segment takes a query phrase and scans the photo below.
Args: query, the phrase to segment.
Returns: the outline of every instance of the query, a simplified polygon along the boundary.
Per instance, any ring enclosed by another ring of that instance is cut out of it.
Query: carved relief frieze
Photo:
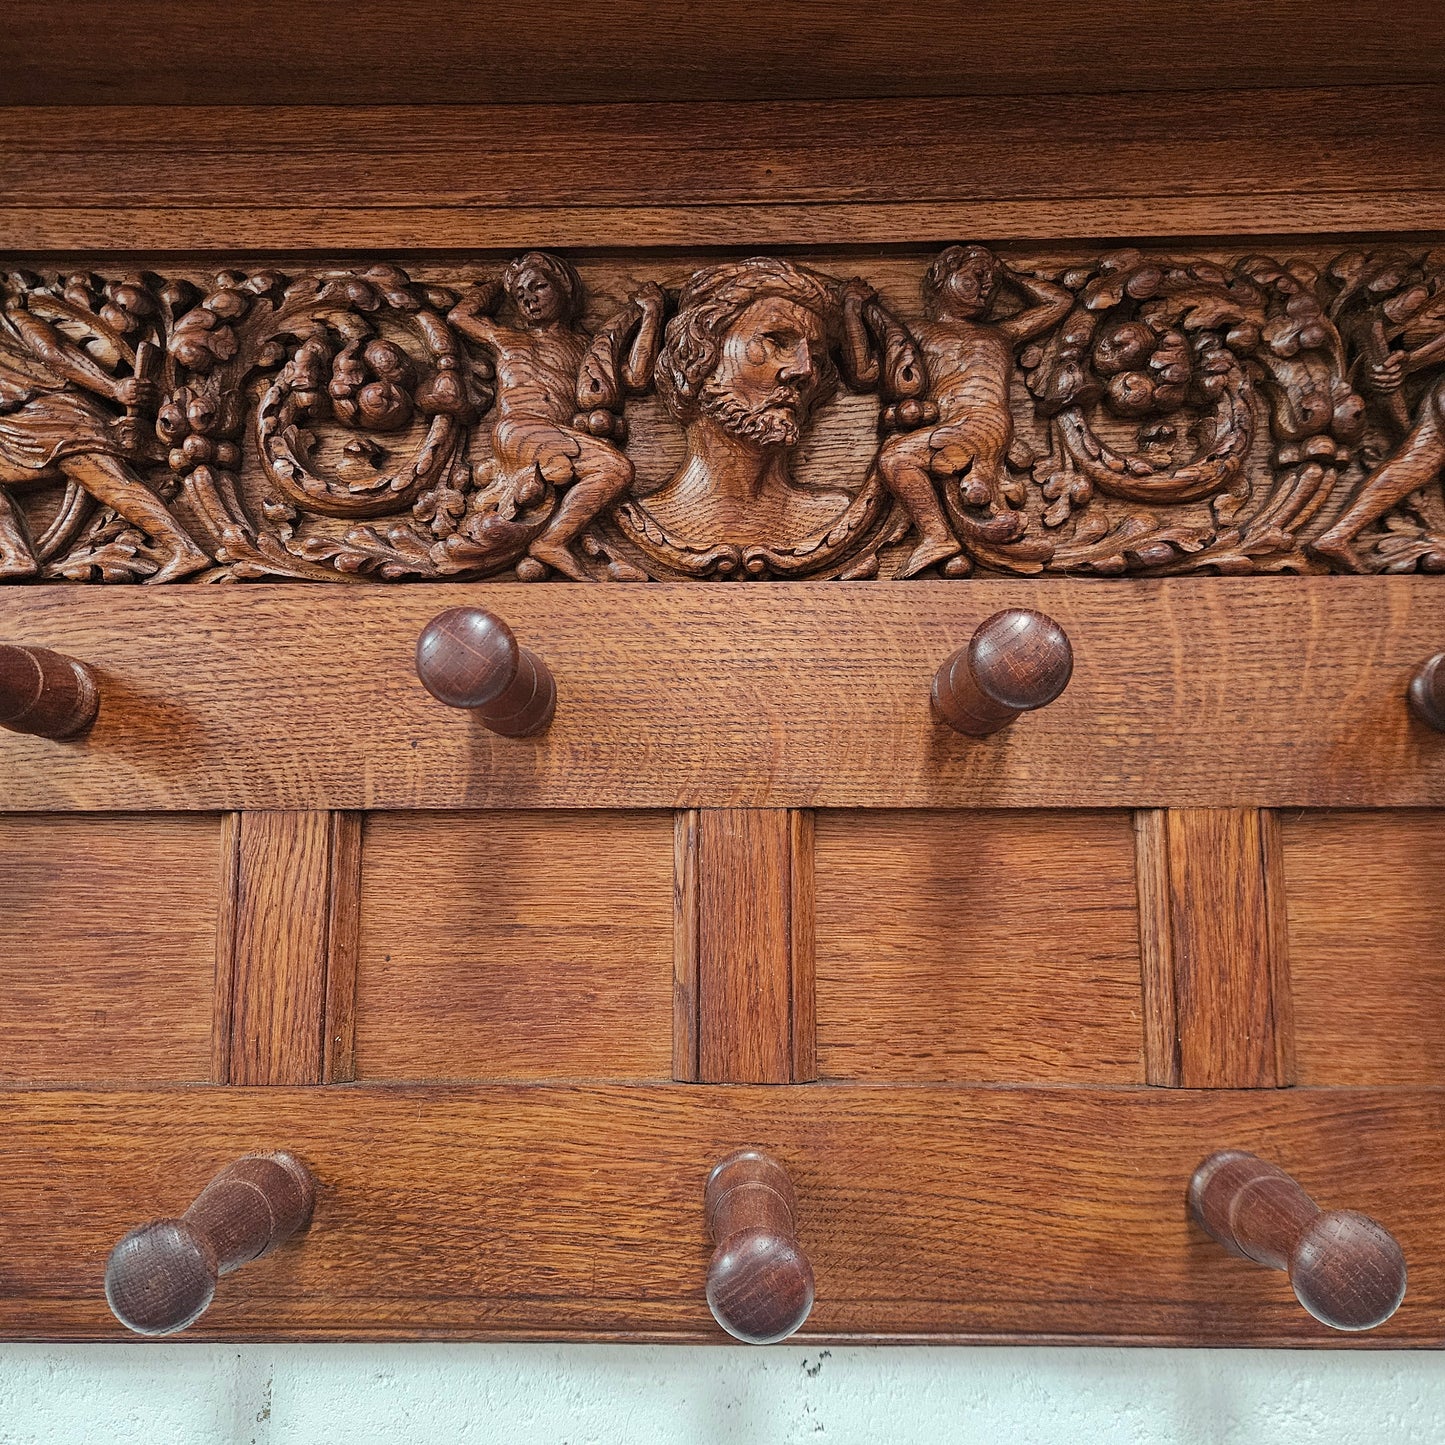
[[[1134,249],[1056,256],[962,244],[914,257],[574,260],[538,250],[496,262],[155,271],[7,271],[0,322],[0,580],[16,583],[487,578],[601,580],[855,579],[987,575],[1445,571],[1445,260],[1422,247],[1188,255]]]

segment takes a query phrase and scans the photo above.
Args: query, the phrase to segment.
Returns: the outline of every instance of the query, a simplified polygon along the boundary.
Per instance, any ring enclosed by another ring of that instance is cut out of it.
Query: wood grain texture
[[[1146,1030],[1146,1072],[1149,1083],[1184,1088],[1270,1088],[1295,1082],[1288,964],[1279,917],[1283,887],[1277,848],[1265,845],[1269,822],[1260,810],[1176,809],[1141,816],[1137,827]]]
[[[212,1078],[211,1031],[216,926],[221,868],[221,825],[216,816],[9,816],[0,819],[0,1077],[3,1084],[117,1084],[199,1082]]]
[[[332,814],[325,812],[260,812],[242,814],[238,837],[233,932],[229,945],[231,981],[229,1083],[244,1085],[322,1083],[330,910],[332,899]]]
[[[1410,1262],[1432,1259],[1445,1221],[1438,1183],[1445,1094],[1438,1090],[1213,1092],[1119,1089],[871,1087],[701,1089],[696,1086],[446,1089],[356,1087],[316,1090],[203,1090],[101,1095],[24,1092],[0,1096],[0,1217],[27,1248],[7,1253],[0,1333],[22,1338],[116,1338],[99,1288],[105,1253],[117,1236],[175,1192],[177,1177],[203,1179],[237,1155],[287,1142],[318,1179],[316,1215],[304,1244],[239,1271],[192,1334],[199,1338],[611,1337],[721,1340],[703,1297],[709,1250],[699,1194],[711,1165],[744,1142],[785,1161],[799,1200],[798,1231],[816,1271],[817,1304],[802,1334],[811,1338],[1011,1338],[1274,1344],[1342,1343],[1298,1308],[1285,1278],[1228,1255],[1186,1218],[1185,1187],[1198,1161],[1224,1143],[1278,1162],[1314,1196],[1364,1210],[1393,1232]],[[1438,1345],[1445,1290],[1439,1271],[1419,1267],[1400,1312],[1360,1344]]]
[[[371,815],[365,825],[355,1026],[355,1075],[362,1080],[555,1079],[665,1079],[672,1072],[672,820],[663,814],[504,814]]]
[[[1014,94],[1019,107],[1046,108],[1029,93],[1275,84],[1308,87],[1344,82],[1442,81],[1437,14],[1422,0],[1364,12],[1346,0],[1279,0],[1265,11],[1239,0],[1190,0],[1165,8],[1123,12],[1102,0],[982,0],[964,10],[943,0],[911,0],[883,11],[856,0],[801,0],[784,13],[754,5],[698,8],[679,0],[621,0],[604,11],[571,2],[549,8],[546,28],[520,0],[469,10],[428,2],[397,11],[376,0],[299,11],[276,0],[244,0],[221,9],[186,10],[160,0],[142,0],[118,14],[94,0],[68,6],[64,24],[39,0],[15,0],[0,50],[11,103],[266,103],[296,97],[295,76],[306,75],[309,102],[411,103],[432,100],[599,102],[618,99],[749,100],[761,97]],[[104,45],[77,45],[86,35],[104,36]]]
[[[109,702],[87,740],[63,749],[20,735],[0,734],[0,808],[14,811],[133,808],[697,807],[1406,806],[1445,803],[1445,746],[1410,716],[1403,691],[1420,658],[1438,649],[1439,609],[1434,578],[1316,578],[1077,583],[1073,581],[645,586],[286,587],[133,589],[9,588],[0,599],[0,627],[80,656],[104,641]],[[440,606],[464,603],[502,607],[548,659],[569,702],[542,739],[498,740],[433,701],[413,675],[411,650],[418,631]],[[1008,605],[1038,605],[1068,628],[1077,659],[1069,690],[1021,728],[978,741],[931,722],[927,689],[934,670],[988,614]]]
[[[1445,1085],[1445,963],[1438,942],[1445,924],[1445,814],[1411,811],[1388,814],[1289,814],[1281,819],[1299,1074],[1302,1084]]]
[[[1127,813],[828,812],[817,815],[818,1045],[820,1073],[827,1079],[893,1080],[1142,1083],[1139,952],[1131,832]]]
[[[1173,56],[1161,94],[1051,95],[1046,103],[974,98],[708,105],[689,87],[685,105],[398,105],[274,107],[0,106],[0,245],[16,251],[419,248],[640,245],[895,244],[902,235],[918,241],[1133,235],[1207,235],[1439,229],[1445,223],[1444,124],[1437,85],[1322,86],[1304,95],[1285,88],[1190,91],[1175,67],[1188,48]]]
[[[812,1027],[812,932],[809,917],[812,827],[787,810],[705,809],[696,812],[692,859],[686,860],[684,875],[696,888],[696,900],[685,909],[696,948],[697,1048],[697,1080],[710,1083],[791,1083],[811,1079],[815,1045],[804,1033]]]

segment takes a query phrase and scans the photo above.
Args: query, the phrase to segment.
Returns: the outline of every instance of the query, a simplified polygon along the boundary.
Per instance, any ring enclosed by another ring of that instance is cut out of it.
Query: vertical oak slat
[[[1136,817],[1147,1082],[1182,1088],[1270,1088],[1293,1083],[1293,1058],[1280,847],[1274,821],[1259,809],[1142,810]]]
[[[240,844],[243,813],[229,812],[222,815],[221,852],[213,1008],[212,1047],[212,1081],[221,1084],[229,1083],[230,1077],[238,896],[240,884]]]
[[[816,907],[814,877],[815,824],[812,810],[795,810],[790,813],[791,847],[791,1006],[792,1082],[807,1082],[817,1079],[816,978]]]
[[[699,1080],[698,1033],[698,898],[696,869],[699,810],[686,809],[676,812],[674,842],[674,982],[673,1078],[685,1081]]]
[[[328,1083],[355,1081],[355,1011],[360,944],[363,814],[354,810],[331,814],[329,916],[323,1054],[323,1078]]]
[[[1261,832],[1261,861],[1266,913],[1266,926],[1269,939],[1270,995],[1273,1011],[1278,1084],[1282,1086],[1297,1084],[1293,990],[1289,961],[1289,929],[1283,839],[1278,814],[1274,809],[1261,809],[1258,814]]]
[[[230,954],[232,976],[228,1082],[243,1085],[296,1085],[322,1082],[328,924],[331,903],[332,815],[326,811],[302,812],[247,812],[240,815]]]
[[[675,1072],[681,1078],[724,1083],[784,1083],[805,1081],[816,1076],[812,894],[812,819],[796,810],[708,809],[680,813],[677,825],[676,990]]]

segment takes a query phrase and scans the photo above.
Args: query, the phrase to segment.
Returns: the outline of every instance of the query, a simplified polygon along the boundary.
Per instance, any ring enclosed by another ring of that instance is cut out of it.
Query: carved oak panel
[[[1445,268],[1429,247],[1278,247],[1275,257],[1235,249],[1038,252],[953,244],[935,255],[569,259],[550,253],[402,267],[383,261],[335,266],[8,271],[0,330],[0,580],[13,581],[854,579],[1050,573],[1087,576],[1445,570]]]

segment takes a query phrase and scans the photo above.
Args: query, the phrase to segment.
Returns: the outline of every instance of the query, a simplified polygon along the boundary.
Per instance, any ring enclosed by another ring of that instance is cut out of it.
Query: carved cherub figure
[[[175,581],[211,565],[211,558],[186,534],[161,501],[131,469],[116,417],[108,414],[95,400],[100,397],[136,411],[153,411],[158,399],[156,384],[141,377],[116,378],[49,323],[27,309],[23,284],[6,284],[0,320],[0,579],[35,576],[40,566],[4,487],[67,479],[145,534],[156,547],[168,554],[149,582]]]
[[[945,249],[932,263],[921,286],[926,321],[917,332],[929,385],[927,398],[938,407],[938,422],[892,437],[881,447],[877,464],[884,483],[905,505],[921,538],[898,575],[909,577],[962,551],[939,501],[936,484],[957,481],[964,506],[988,510],[992,519],[975,524],[971,531],[984,541],[1008,542],[1022,530],[1019,515],[1008,507],[1005,492],[1005,461],[1014,436],[1010,397],[1016,349],[1060,324],[1075,302],[1065,288],[1012,270],[985,246],[955,246]],[[1019,292],[1026,302],[1023,309],[997,322],[986,319],[1004,286]]]
[[[633,463],[610,443],[575,426],[579,370],[592,339],[574,323],[582,301],[582,281],[569,263],[549,253],[528,252],[508,267],[500,283],[494,281],[459,301],[448,314],[449,323],[488,350],[496,365],[496,397],[492,436],[495,460],[505,476],[532,474],[555,487],[568,489],[545,528],[528,547],[531,557],[578,581],[589,577],[569,545],[593,518],[628,492],[634,480]],[[643,286],[634,298],[643,316],[622,370],[630,388],[650,373],[661,333],[663,294],[657,286]],[[509,327],[495,318],[505,296],[510,298],[520,324]]]

